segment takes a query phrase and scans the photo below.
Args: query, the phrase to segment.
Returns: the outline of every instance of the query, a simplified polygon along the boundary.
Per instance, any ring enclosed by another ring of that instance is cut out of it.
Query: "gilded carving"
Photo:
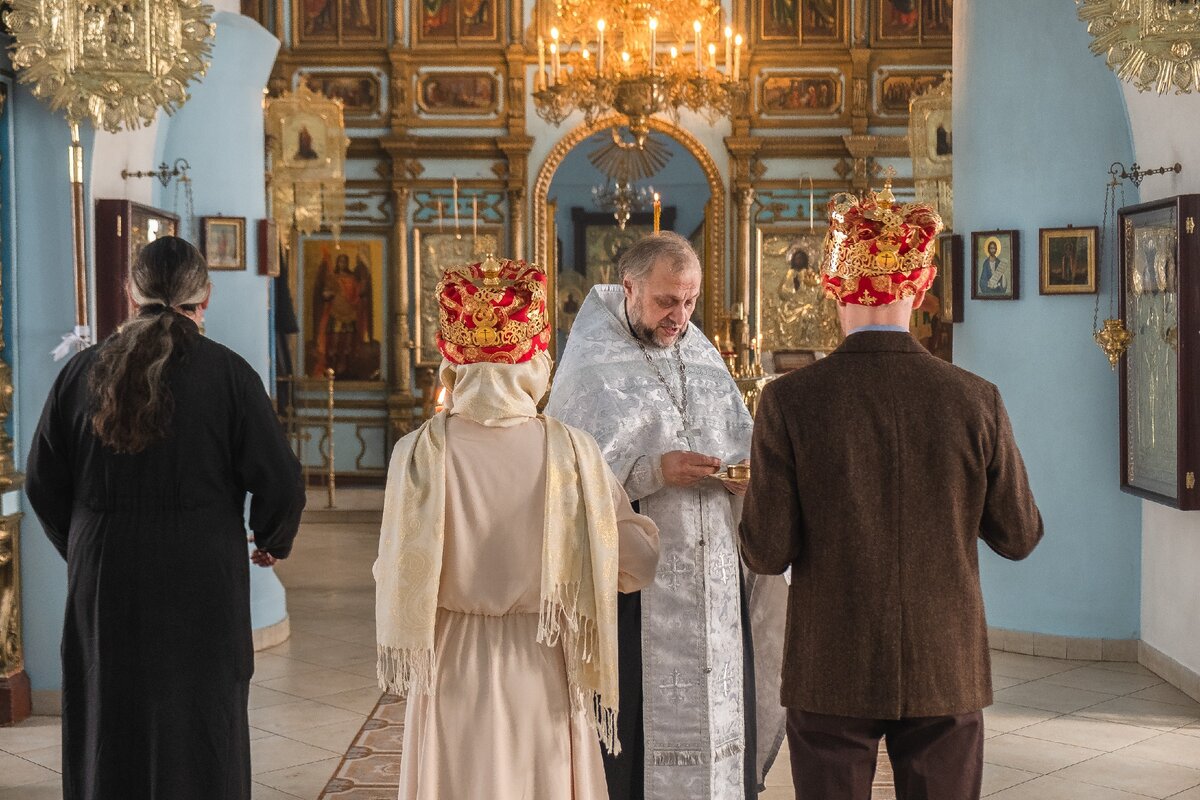
[[[834,303],[826,298],[819,273],[824,233],[804,230],[759,228],[758,260],[762,327],[760,333],[763,351],[831,351],[837,347],[842,338]]]
[[[913,99],[910,104],[909,139],[917,201],[931,205],[938,211],[947,230],[953,230],[953,198],[952,179],[953,173],[951,96],[952,88],[951,76],[948,72],[942,83]]]
[[[349,140],[346,136],[341,102],[316,93],[305,84],[294,91],[269,101],[266,116],[266,132],[270,142],[273,213],[281,231],[296,230],[303,234],[311,234],[326,226],[338,235],[345,213],[345,162]]]
[[[1195,3],[1178,0],[1077,0],[1079,18],[1087,23],[1087,29],[1093,38],[1090,48],[1096,55],[1105,55],[1107,63],[1120,80],[1133,83],[1139,91],[1156,91],[1159,95],[1174,89],[1175,94],[1189,93],[1200,86],[1200,10]]]
[[[63,110],[73,123],[89,118],[96,127],[112,132],[152,123],[160,107],[172,112],[187,100],[186,85],[204,75],[215,29],[210,20],[214,8],[194,0],[11,0],[12,9],[4,18],[13,35],[12,62],[21,70],[20,81],[32,84],[34,96],[46,98],[53,110]]]
[[[19,538],[21,514],[0,517],[0,678],[9,677],[23,670],[19,560]]]

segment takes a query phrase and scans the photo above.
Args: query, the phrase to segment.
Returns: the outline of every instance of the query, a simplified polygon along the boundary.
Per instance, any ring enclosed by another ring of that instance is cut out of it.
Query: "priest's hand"
[[[690,487],[718,471],[722,465],[720,459],[689,451],[673,451],[661,455],[661,469],[665,483],[669,486],[684,488]]]
[[[278,559],[265,550],[255,549],[250,556],[252,562],[261,567],[270,567],[277,563]]]

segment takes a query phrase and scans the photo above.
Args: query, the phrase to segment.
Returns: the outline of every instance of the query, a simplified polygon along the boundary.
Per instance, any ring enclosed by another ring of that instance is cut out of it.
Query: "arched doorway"
[[[709,196],[702,215],[705,224],[699,230],[677,230],[684,236],[697,233],[697,243],[702,243],[702,263],[704,268],[703,309],[703,326],[707,332],[718,322],[725,309],[726,276],[726,211],[725,188],[717,164],[702,143],[689,132],[665,121],[651,118],[651,131],[674,141],[695,161],[708,187]],[[556,299],[558,292],[558,260],[556,256],[555,226],[549,202],[551,187],[560,168],[576,148],[598,133],[620,126],[623,118],[614,114],[590,124],[582,124],[565,135],[550,152],[540,169],[533,188],[534,239],[533,248],[535,262],[544,265],[551,278],[551,297]],[[553,316],[557,325],[559,312],[556,307]]]

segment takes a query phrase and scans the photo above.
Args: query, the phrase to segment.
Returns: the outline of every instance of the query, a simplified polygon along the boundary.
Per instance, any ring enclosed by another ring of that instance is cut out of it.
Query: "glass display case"
[[[96,341],[104,341],[129,314],[129,302],[124,292],[130,265],[142,247],[163,235],[177,235],[179,220],[174,214],[126,200],[112,199],[101,199],[96,202],[95,225]]]
[[[1200,407],[1196,393],[1200,372],[1200,275],[1195,267],[1200,247],[1194,230],[1200,214],[1200,195],[1184,195],[1120,210],[1120,315],[1134,338],[1120,363],[1120,399],[1121,485],[1126,491],[1183,510],[1200,509],[1200,493],[1196,489],[1196,459],[1200,454]]]

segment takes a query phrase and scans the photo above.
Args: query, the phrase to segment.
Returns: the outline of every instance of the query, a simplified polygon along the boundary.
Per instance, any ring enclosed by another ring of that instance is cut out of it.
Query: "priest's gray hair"
[[[687,239],[676,233],[667,231],[662,232],[644,237],[623,253],[618,261],[618,269],[622,281],[626,278],[636,281],[644,280],[660,261],[667,261],[671,272],[676,274],[691,269],[702,270],[698,256]]]

